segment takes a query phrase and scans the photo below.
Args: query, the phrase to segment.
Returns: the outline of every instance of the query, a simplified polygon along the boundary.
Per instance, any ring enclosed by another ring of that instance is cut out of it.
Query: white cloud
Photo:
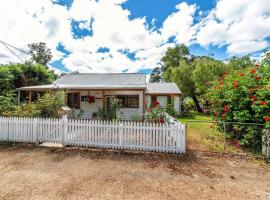
[[[234,55],[241,55],[255,52],[263,49],[270,46],[266,39],[270,34],[270,3],[265,0],[236,0],[222,0],[218,1],[215,9],[200,23],[199,30],[197,34],[197,42],[202,45],[206,47],[210,45],[216,45],[220,46],[224,45],[228,45],[227,49],[229,54]]]
[[[161,30],[161,33],[165,42],[171,37],[175,36],[176,38],[177,43],[180,43],[189,44],[194,35],[196,31],[195,26],[193,26],[193,20],[196,8],[196,6],[194,5],[188,5],[188,4],[184,2],[182,3],[181,3],[176,6],[177,10],[177,12],[173,13],[164,21],[163,26]]]
[[[194,24],[195,14],[198,9],[197,5],[190,5],[184,2],[177,5],[176,10],[167,17],[160,28],[155,27],[156,19],[152,19],[151,24],[147,24],[145,17],[129,20],[130,12],[119,5],[127,0],[74,0],[70,8],[52,3],[53,0],[29,0],[25,1],[13,0],[1,5],[0,10],[0,39],[23,49],[27,49],[27,44],[41,41],[46,42],[48,47],[52,49],[54,60],[61,59],[64,65],[72,71],[78,70],[82,72],[120,72],[124,70],[135,72],[141,69],[154,68],[168,47],[183,43],[190,46],[195,41],[206,47],[210,45],[227,46],[229,54],[240,54],[254,52],[270,46],[266,39],[270,32],[270,4],[266,4],[264,0],[226,0],[218,0],[216,8],[209,13],[200,11],[199,15],[200,23]],[[71,20],[79,21],[79,29],[91,29],[93,34],[82,38],[73,38]],[[0,63],[19,62],[19,60],[0,44]],[[71,54],[67,56],[55,49],[60,42]],[[130,52],[136,52],[134,61],[118,51],[124,49]],[[111,52],[101,53],[96,51],[101,47],[108,47]],[[167,43],[170,37],[175,37],[175,43]],[[17,52],[22,58],[27,59],[27,55]]]

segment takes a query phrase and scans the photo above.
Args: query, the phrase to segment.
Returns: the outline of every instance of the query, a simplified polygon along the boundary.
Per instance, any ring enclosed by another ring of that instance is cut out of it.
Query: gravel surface
[[[168,154],[146,154],[118,151],[102,150],[82,148],[45,148],[22,144],[18,144],[14,146],[8,146],[0,145],[0,199],[114,199],[223,199],[254,199],[270,199],[270,166],[264,163],[254,160],[247,159],[246,157],[222,156],[218,154],[213,154],[189,152],[187,155],[183,156]]]

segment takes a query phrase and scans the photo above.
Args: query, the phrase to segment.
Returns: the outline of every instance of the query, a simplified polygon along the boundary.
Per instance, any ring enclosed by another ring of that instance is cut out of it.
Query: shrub
[[[65,104],[65,93],[62,91],[57,91],[55,94],[49,93],[44,94],[43,96],[39,98],[35,104],[37,110],[39,110],[40,114],[39,116],[42,117],[60,117],[60,116],[58,112],[61,107]]]
[[[15,99],[13,94],[12,92],[9,92],[5,93],[6,94],[0,96],[0,115],[5,115],[5,113],[10,112],[11,112],[15,111],[16,107]]]
[[[121,114],[119,110],[120,108],[119,100],[115,97],[111,97],[110,99],[109,97],[109,106],[106,112],[105,110],[99,108],[97,115],[98,120],[99,119],[106,120],[119,120],[117,119],[121,118]]]
[[[266,127],[270,128],[270,76],[269,64],[264,63],[263,65],[246,66],[242,69],[226,73],[223,74],[220,80],[213,82],[211,89],[207,95],[208,102],[208,112],[212,114],[214,118],[218,121],[253,123],[265,124]],[[228,127],[228,135],[230,138],[239,140],[241,145],[247,147],[257,150],[261,148],[261,131],[257,127],[259,126],[248,126],[232,125]]]
[[[166,112],[170,115],[174,117],[176,116],[176,113],[174,109],[174,98],[172,97],[170,101],[167,101],[166,110]]]
[[[64,105],[64,102],[65,96],[63,91],[59,91],[54,94],[50,93],[47,93],[40,97],[37,101],[37,102],[28,103],[16,105],[13,97],[8,95],[4,96],[0,96],[0,114],[4,116],[8,116],[27,117],[60,117],[59,113],[58,112],[60,108]]]
[[[153,103],[154,107],[153,108],[149,108],[145,114],[145,121],[159,123],[165,123],[166,117],[166,113],[161,109],[158,101],[156,101]]]

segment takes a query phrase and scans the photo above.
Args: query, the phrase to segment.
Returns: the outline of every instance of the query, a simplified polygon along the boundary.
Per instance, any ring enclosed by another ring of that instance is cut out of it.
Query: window
[[[68,93],[67,105],[71,108],[74,109],[80,109],[80,93],[78,92],[74,93]]]
[[[118,101],[119,99],[119,103],[121,107],[122,108],[139,108],[139,96],[137,95],[133,96],[117,96]]]

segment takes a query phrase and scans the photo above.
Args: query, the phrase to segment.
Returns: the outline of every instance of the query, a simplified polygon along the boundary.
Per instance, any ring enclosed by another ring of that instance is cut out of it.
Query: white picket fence
[[[89,120],[74,120],[65,118],[61,119],[41,118],[13,118],[0,117],[0,140],[5,141],[39,143],[44,142],[61,143],[65,145],[76,146],[81,146],[103,148],[125,149],[134,150],[177,153],[185,153],[186,149],[185,136],[185,125],[179,123],[169,124],[159,124],[143,122],[117,121]]]

